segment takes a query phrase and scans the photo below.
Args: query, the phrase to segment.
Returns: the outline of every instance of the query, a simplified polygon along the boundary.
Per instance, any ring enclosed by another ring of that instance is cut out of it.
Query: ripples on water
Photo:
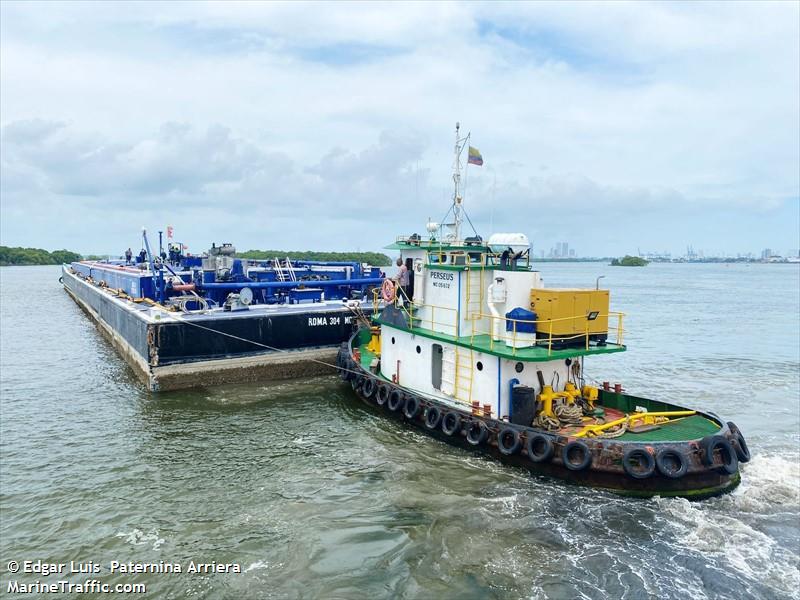
[[[679,499],[632,500],[540,479],[446,446],[366,411],[335,378],[146,395],[125,365],[57,285],[57,270],[47,267],[0,270],[2,319],[0,386],[0,545],[2,562],[12,559],[123,561],[241,562],[245,574],[102,576],[104,582],[146,582],[153,598],[344,598],[365,597],[454,598],[800,598],[800,470],[798,406],[798,269],[790,266],[655,266],[631,270],[584,264],[545,266],[548,285],[589,285],[604,272],[618,307],[628,312],[630,353],[586,364],[591,376],[623,382],[628,389],[713,410],[737,422],[747,435],[755,459],[743,468],[743,484],[732,494],[696,504]],[[33,306],[18,302],[24,291]],[[752,291],[770,289],[765,300]]]

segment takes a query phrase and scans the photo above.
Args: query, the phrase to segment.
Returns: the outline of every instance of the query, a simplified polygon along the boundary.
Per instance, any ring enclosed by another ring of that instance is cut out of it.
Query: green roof
[[[389,327],[408,332],[435,340],[442,341],[509,360],[517,360],[523,362],[543,362],[580,356],[607,354],[625,351],[627,346],[609,343],[604,346],[591,345],[588,350],[583,346],[548,351],[547,346],[535,346],[523,348],[512,348],[501,342],[492,343],[490,335],[462,336],[458,337],[418,327],[409,327],[405,328],[385,322],[379,317],[374,320],[383,326]]]
[[[392,249],[396,250],[409,249],[436,250],[440,251],[455,250],[465,250],[475,252],[484,252],[488,251],[488,247],[483,245],[476,245],[454,244],[444,243],[437,240],[420,240],[419,242],[411,243],[404,241],[397,241],[384,247],[384,249]]]

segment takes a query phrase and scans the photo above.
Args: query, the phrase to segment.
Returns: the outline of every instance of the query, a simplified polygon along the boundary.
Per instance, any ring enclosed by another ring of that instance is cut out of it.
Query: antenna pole
[[[461,205],[462,201],[460,193],[461,168],[460,159],[460,153],[461,149],[459,145],[460,141],[459,137],[460,123],[457,121],[455,133],[454,158],[453,170],[454,190],[453,204],[454,218],[453,234],[456,241],[460,239],[460,230],[463,218]]]

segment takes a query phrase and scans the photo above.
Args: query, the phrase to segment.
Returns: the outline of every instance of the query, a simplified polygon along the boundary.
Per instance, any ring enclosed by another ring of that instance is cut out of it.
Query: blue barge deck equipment
[[[289,259],[251,260],[238,258],[232,244],[214,245],[202,256],[183,256],[179,244],[167,254],[154,255],[143,232],[144,252],[132,261],[80,261],[63,265],[61,280],[67,292],[96,323],[151,391],[185,388],[240,381],[287,378],[325,372],[334,361],[339,343],[349,338],[362,304],[384,280],[380,269],[354,262],[293,261]]]

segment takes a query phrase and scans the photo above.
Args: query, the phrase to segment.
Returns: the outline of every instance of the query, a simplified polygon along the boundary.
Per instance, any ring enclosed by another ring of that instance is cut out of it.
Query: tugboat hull
[[[390,417],[446,443],[495,458],[506,464],[527,469],[533,473],[630,496],[649,497],[657,495],[702,499],[732,491],[740,481],[738,462],[749,459],[746,443],[734,424],[722,422],[716,415],[697,413],[709,422],[710,434],[700,439],[677,441],[619,441],[611,439],[573,437],[501,421],[455,408],[437,399],[417,394],[374,374],[353,355],[358,333],[348,343],[342,345],[336,360],[340,375],[364,403]]]

